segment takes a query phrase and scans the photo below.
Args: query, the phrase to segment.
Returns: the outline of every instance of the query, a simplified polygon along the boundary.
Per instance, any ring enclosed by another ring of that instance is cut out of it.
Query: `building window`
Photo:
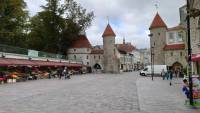
[[[97,56],[94,56],[94,60],[96,57]]]
[[[115,48],[114,50],[114,56],[116,53]]]
[[[74,49],[74,52],[76,52],[76,49]]]
[[[178,42],[182,42],[183,40],[182,32],[178,32],[177,41]]]
[[[180,52],[180,56],[182,56],[182,52]]]
[[[99,58],[100,60],[100,56],[99,54]]]
[[[87,56],[87,59],[89,59],[89,56]]]
[[[174,33],[169,33],[169,42],[173,42],[174,40]]]
[[[74,59],[76,60],[76,55],[74,55]]]
[[[158,33],[158,36],[160,36],[160,33]]]
[[[173,52],[171,52],[171,56],[173,56]]]
[[[89,62],[87,62],[87,65],[89,65]]]

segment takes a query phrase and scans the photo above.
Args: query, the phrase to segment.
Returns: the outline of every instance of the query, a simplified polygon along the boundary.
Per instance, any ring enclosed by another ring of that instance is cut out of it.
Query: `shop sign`
[[[28,50],[28,56],[31,57],[38,57],[38,51],[34,50]]]

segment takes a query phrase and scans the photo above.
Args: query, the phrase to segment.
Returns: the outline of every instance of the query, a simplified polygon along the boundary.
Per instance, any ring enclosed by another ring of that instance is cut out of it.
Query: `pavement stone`
[[[139,113],[139,107],[137,95],[137,89],[136,84],[137,74],[131,73],[125,73],[120,75],[110,74],[92,74],[80,76],[74,76],[69,80],[60,80],[56,79],[46,80],[40,80],[20,83],[10,84],[5,84],[0,86],[0,113]]]
[[[177,80],[173,81],[173,85],[169,87],[169,81],[164,81],[160,78],[156,78],[152,83],[151,78],[138,76],[138,72],[130,72],[132,73],[112,74],[87,74],[79,76],[72,76],[72,79],[68,80],[50,79],[44,79],[35,81],[31,81],[19,83],[9,84],[0,85],[0,113],[200,113],[197,109],[191,109],[183,105],[185,97],[182,93],[180,87],[180,81]]]
[[[141,111],[145,111],[148,113],[200,113],[200,109],[195,109],[188,107],[184,105],[186,97],[185,96],[182,92],[181,89],[182,84],[181,79],[174,79],[172,82],[172,86],[169,85],[169,81],[165,80],[161,80],[163,79],[159,77],[155,77],[153,82],[151,79],[151,77],[140,77],[142,78],[137,79],[137,83],[139,103]]]

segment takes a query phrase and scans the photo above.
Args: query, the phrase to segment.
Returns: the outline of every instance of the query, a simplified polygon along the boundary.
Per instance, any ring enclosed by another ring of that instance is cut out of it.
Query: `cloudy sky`
[[[74,0],[76,1],[89,11],[93,11],[95,15],[95,19],[93,20],[92,25],[88,28],[87,32],[87,36],[90,41],[91,45],[98,45],[102,44],[102,34],[108,22],[106,17],[109,17],[109,22],[117,36],[116,37],[116,42],[121,44],[124,36],[126,40],[126,42],[130,42],[138,48],[144,48],[149,47],[149,36],[148,38],[149,31],[148,29],[157,11],[158,11],[160,15],[163,19],[169,28],[178,24],[179,24],[179,7],[183,6],[184,5],[186,0]],[[27,2],[28,8],[30,15],[35,15],[38,11],[42,10],[40,8],[41,5],[45,4],[45,0],[24,0]],[[155,4],[158,4],[158,9],[156,9]]]

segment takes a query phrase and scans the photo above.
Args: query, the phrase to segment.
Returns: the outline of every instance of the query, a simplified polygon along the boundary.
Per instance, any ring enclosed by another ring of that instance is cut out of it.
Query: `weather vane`
[[[159,1],[156,1],[155,6],[157,13],[158,11],[158,7],[159,9],[158,2]]]
[[[107,21],[109,25],[109,16],[107,16]]]

